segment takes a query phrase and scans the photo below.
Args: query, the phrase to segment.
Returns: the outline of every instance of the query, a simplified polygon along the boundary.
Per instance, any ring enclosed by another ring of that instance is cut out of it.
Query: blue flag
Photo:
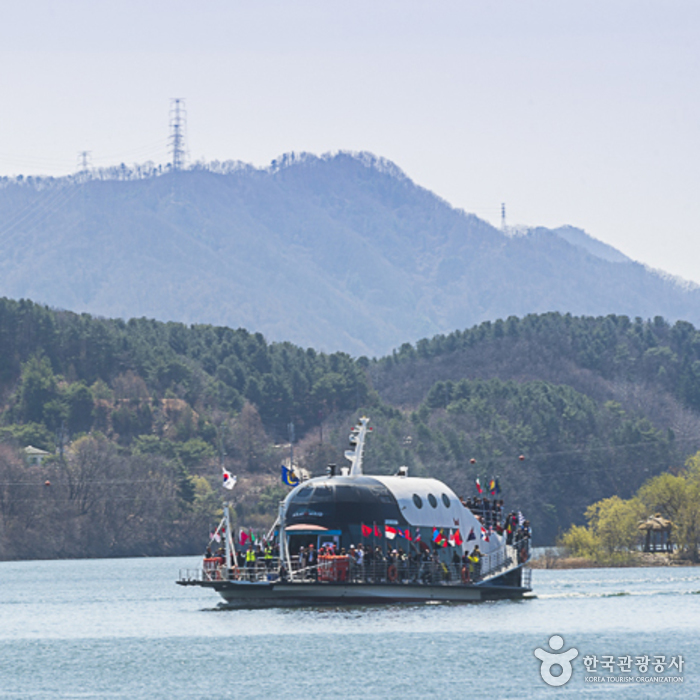
[[[293,487],[299,485],[299,479],[292,469],[288,468],[284,465],[281,465],[281,478],[283,483],[289,486]]]

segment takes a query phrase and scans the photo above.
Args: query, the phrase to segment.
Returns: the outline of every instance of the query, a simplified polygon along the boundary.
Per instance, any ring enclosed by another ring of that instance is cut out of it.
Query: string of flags
[[[372,526],[361,523],[362,538],[377,538],[384,537],[389,540],[393,540],[397,537],[412,542],[421,542],[421,535],[419,527],[412,533],[409,528],[402,528],[397,526],[385,524],[383,531],[375,522]],[[460,546],[467,542],[477,539],[473,526],[465,540],[459,528],[454,529],[450,528],[445,529],[439,528],[433,528],[432,541],[437,547],[455,547]],[[491,531],[481,526],[480,537],[482,541],[488,542]]]
[[[371,526],[361,523],[362,538],[379,538],[384,537],[388,540],[399,538],[411,542],[419,543],[422,541],[420,529],[416,528],[412,533],[410,528],[403,528],[391,525],[384,525],[383,530],[376,522]],[[458,528],[433,528],[432,541],[437,547],[457,547],[477,539],[477,534],[472,526],[465,540]],[[249,544],[254,546],[258,543],[266,544],[267,540],[264,535],[256,534],[251,528],[247,532],[241,527],[236,538],[235,527],[232,531],[232,540],[244,548]],[[223,520],[219,527],[209,533],[210,542],[214,541],[220,543],[226,535],[226,527]],[[479,535],[482,541],[489,542],[489,536],[493,530],[481,526]]]

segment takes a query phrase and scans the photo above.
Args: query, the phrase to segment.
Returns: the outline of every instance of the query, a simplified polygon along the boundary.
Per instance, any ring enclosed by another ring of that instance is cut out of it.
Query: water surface
[[[598,569],[532,572],[536,599],[460,605],[367,606],[251,611],[220,610],[215,592],[174,585],[179,569],[197,566],[197,558],[162,558],[0,563],[0,698],[117,698],[147,700],[188,698],[329,697],[360,698],[545,698],[566,694],[570,697],[613,695],[617,698],[694,697],[700,694],[700,568]],[[683,684],[642,686],[585,683],[584,655],[684,656]],[[544,648],[553,634],[563,635],[566,646],[579,649],[571,682],[560,688],[551,688],[542,681],[534,648]]]

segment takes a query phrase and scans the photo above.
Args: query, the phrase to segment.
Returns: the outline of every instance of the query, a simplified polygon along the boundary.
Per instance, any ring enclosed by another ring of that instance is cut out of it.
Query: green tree
[[[57,398],[57,383],[48,358],[37,355],[33,355],[22,368],[22,378],[20,392],[20,409],[23,421],[28,422],[43,423],[45,418],[45,405],[50,401]]]
[[[677,475],[663,474],[647,482],[639,491],[639,498],[646,506],[648,513],[658,512],[674,523],[674,536],[676,543],[692,561],[698,561],[700,549],[700,452],[686,460],[686,469]]]
[[[602,547],[604,553],[610,556],[621,553],[631,551],[638,543],[640,539],[638,525],[643,513],[643,506],[639,499],[635,498],[627,500],[620,499],[617,495],[593,504],[586,509],[586,517],[589,523],[589,527]]]

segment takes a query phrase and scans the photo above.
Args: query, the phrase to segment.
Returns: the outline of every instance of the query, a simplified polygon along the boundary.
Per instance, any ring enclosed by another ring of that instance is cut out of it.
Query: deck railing
[[[355,583],[386,584],[407,583],[431,585],[457,585],[479,583],[504,573],[520,563],[521,551],[515,547],[505,544],[493,552],[483,555],[476,566],[463,567],[462,563],[446,563],[429,559],[404,559],[393,561],[369,559],[359,564],[350,556],[321,556],[316,564],[308,567],[292,559],[292,570],[280,569],[279,558],[261,559],[242,568],[235,564],[228,572],[222,558],[216,557],[204,560],[202,568],[180,570],[179,580],[184,583],[212,582],[230,580],[248,581],[254,583],[283,580],[296,583],[318,582],[323,583]]]

